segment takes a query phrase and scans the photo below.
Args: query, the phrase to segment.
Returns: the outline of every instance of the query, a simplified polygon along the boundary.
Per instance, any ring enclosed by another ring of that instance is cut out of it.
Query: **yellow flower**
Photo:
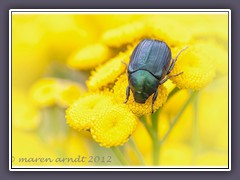
[[[204,46],[199,46],[197,44],[193,45],[192,45],[187,49],[179,56],[174,68],[170,74],[176,74],[182,72],[184,72],[182,74],[172,78],[171,79],[176,85],[178,87],[182,89],[189,89],[198,90],[208,85],[213,79],[215,77],[216,69],[214,61],[214,58],[211,51],[211,48],[208,46],[202,47]],[[173,49],[173,54],[177,54],[180,50],[181,49]]]
[[[129,62],[129,54],[127,53],[119,53],[119,55],[118,55],[107,62],[101,66],[97,68],[92,73],[87,82],[87,86],[89,90],[95,90],[100,89],[107,86],[108,85],[115,82],[118,76],[122,74],[126,69],[126,65],[121,61],[127,62],[125,63]]]
[[[33,101],[37,106],[42,107],[51,106],[56,104],[62,107],[67,107],[71,104],[77,99],[78,99],[80,95],[84,92],[83,88],[79,85],[78,84],[71,81],[62,79],[54,78],[43,78],[38,81],[34,84],[30,90],[30,96]]]
[[[30,91],[30,95],[32,99],[35,104],[41,107],[47,106],[51,106],[55,104],[56,97],[58,93],[59,89],[58,87],[58,83],[56,79],[52,78],[43,78],[45,79],[41,79],[35,83],[32,87]]]
[[[67,124],[71,127],[80,131],[81,130],[87,130],[91,128],[92,126],[93,120],[94,122],[97,118],[99,113],[98,110],[100,108],[113,99],[108,94],[100,93],[89,93],[82,97],[73,103],[66,111],[66,116]]]
[[[131,111],[136,115],[140,117],[140,116],[148,114],[151,114],[152,110],[152,99],[153,95],[150,96],[145,103],[145,104],[136,103],[132,94],[132,92],[130,92],[130,96],[128,101],[126,104]],[[120,103],[124,103],[126,98],[126,88],[128,85],[127,75],[123,74],[125,75],[120,76],[116,83],[115,84],[113,90],[114,88],[114,96],[117,102]],[[161,107],[166,100],[168,95],[167,90],[163,85],[162,85],[158,87],[158,96],[154,104],[154,111],[155,111],[160,107]]]
[[[174,22],[171,18],[167,18],[161,15],[160,15],[153,18],[149,18],[148,22],[149,30],[149,36],[155,39],[162,40],[160,41],[165,41],[168,45],[173,47],[176,46],[187,44],[191,37],[190,33],[187,30],[186,32],[186,27],[183,26],[178,22],[174,20]]]
[[[146,24],[142,22],[132,22],[134,23],[126,24],[124,25],[110,30],[105,32],[102,37],[102,42],[111,47],[115,47],[117,48],[130,43],[134,43],[133,42],[142,38],[146,35]]]
[[[93,124],[91,130],[92,136],[94,140],[100,144],[100,146],[109,147],[115,146],[119,146],[125,143],[134,131],[136,128],[137,123],[137,119],[135,115],[131,113],[131,112],[125,105],[121,104],[117,104],[109,103],[102,106],[99,110],[99,115],[97,120],[93,122]]]
[[[70,57],[67,62],[68,65],[72,68],[82,70],[86,70],[91,69],[99,65],[104,62],[109,58],[112,56],[112,52],[108,47],[104,45],[99,43],[99,44],[90,45],[85,47],[86,48],[82,48],[70,56]]]
[[[121,104],[116,104],[112,97],[110,93],[104,92],[106,93],[88,93],[83,97],[82,97],[67,109],[66,114],[66,120],[70,127],[77,130],[90,130],[91,133],[94,140],[102,146],[108,147],[121,145],[126,142],[131,134],[132,134],[136,127],[137,120],[135,115],[131,113],[125,105]]]
[[[76,22],[75,15],[67,14],[56,14],[58,15],[50,14],[42,14],[38,15],[36,20],[40,27],[41,32],[44,33],[44,43],[46,50],[48,54],[48,58],[51,59],[63,61],[65,62],[69,56],[75,51],[81,47],[83,47],[89,44],[94,42],[96,35],[91,31],[92,27],[91,23],[85,23],[79,20],[79,18]],[[79,22],[83,23],[79,27]]]
[[[84,93],[84,89],[79,85],[76,83],[70,81],[64,80],[59,81],[61,89],[58,96],[57,97],[57,104],[61,106],[62,107],[67,107],[69,106],[76,100]]]

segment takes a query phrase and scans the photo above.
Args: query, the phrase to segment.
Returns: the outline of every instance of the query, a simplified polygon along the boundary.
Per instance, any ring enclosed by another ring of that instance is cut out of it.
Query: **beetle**
[[[148,39],[143,39],[135,48],[132,53],[130,57],[130,61],[127,67],[128,80],[129,84],[126,89],[126,99],[124,103],[127,103],[130,95],[130,90],[132,91],[134,98],[135,102],[139,103],[144,104],[149,97],[153,94],[152,101],[152,114],[154,111],[154,103],[158,95],[158,87],[171,78],[179,75],[184,72],[177,73],[179,74],[169,75],[172,70],[176,62],[178,57],[187,47],[181,50],[173,60],[172,57],[171,50],[167,44],[163,41]]]

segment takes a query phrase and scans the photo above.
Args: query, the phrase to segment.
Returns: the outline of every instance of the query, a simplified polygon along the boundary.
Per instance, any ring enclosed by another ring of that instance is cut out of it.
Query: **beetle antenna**
[[[182,52],[188,48],[188,46],[185,47],[181,50],[180,51],[177,55],[175,59],[177,60],[179,56]]]
[[[127,68],[128,65],[125,61],[121,60],[121,61]]]

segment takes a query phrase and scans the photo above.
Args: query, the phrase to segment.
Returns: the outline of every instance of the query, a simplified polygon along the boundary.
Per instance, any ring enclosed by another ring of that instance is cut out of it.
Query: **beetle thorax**
[[[146,70],[138,70],[128,75],[129,83],[129,84],[135,100],[138,103],[145,103],[145,102],[157,89],[159,85],[159,80]]]

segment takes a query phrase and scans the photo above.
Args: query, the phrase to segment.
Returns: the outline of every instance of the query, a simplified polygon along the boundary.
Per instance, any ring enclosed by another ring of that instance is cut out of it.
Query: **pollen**
[[[124,144],[132,134],[136,128],[137,124],[137,117],[123,104],[105,104],[105,106],[102,106],[101,110],[99,110],[99,114],[101,114],[96,121],[94,121],[91,129],[91,133],[94,140],[100,144],[100,146],[108,147],[119,146]]]
[[[79,50],[70,56],[70,57],[67,62],[68,66],[75,69],[82,70],[87,70],[92,69],[99,65],[99,64],[103,63],[107,60],[112,56],[112,51],[106,46],[102,44],[99,43],[97,44],[86,46],[86,47]]]
[[[129,63],[129,53],[119,53],[119,55],[118,55],[107,62],[101,66],[100,66],[93,71],[87,82],[87,86],[89,90],[93,91],[96,90],[101,89],[116,81],[117,77],[123,73],[126,69],[126,64],[123,63]]]
[[[134,23],[124,25],[110,30],[105,32],[102,37],[102,42],[107,45],[111,47],[119,48],[120,47],[127,44],[133,43],[133,42],[142,38],[146,35],[146,27],[145,23],[141,22],[132,22]]]
[[[111,96],[106,95],[103,93],[87,93],[82,97],[80,98],[71,105],[66,111],[66,116],[67,124],[74,129],[81,131],[82,130],[89,130],[92,126],[93,121],[95,121],[98,117],[98,110],[106,104],[109,104],[112,100]]]
[[[137,116],[140,117],[144,115],[147,115],[152,113],[152,99],[153,95],[152,95],[148,98],[144,104],[136,103],[133,96],[132,92],[130,92],[130,94],[128,102],[126,104],[129,109]],[[115,100],[119,103],[124,103],[126,99],[126,89],[128,85],[127,75],[121,75],[118,79],[113,88]],[[162,85],[158,87],[158,96],[154,104],[154,112],[166,102],[168,94],[168,92],[164,85]]]
[[[170,74],[176,74],[182,72],[184,72],[182,74],[172,78],[171,79],[176,85],[178,88],[183,89],[189,89],[198,90],[206,86],[212,81],[215,76],[216,72],[216,68],[213,53],[212,55],[211,50],[204,46],[192,45],[192,46],[185,50],[179,57],[175,65],[175,66]],[[177,54],[178,51],[179,53],[179,49],[174,49],[172,54]]]

